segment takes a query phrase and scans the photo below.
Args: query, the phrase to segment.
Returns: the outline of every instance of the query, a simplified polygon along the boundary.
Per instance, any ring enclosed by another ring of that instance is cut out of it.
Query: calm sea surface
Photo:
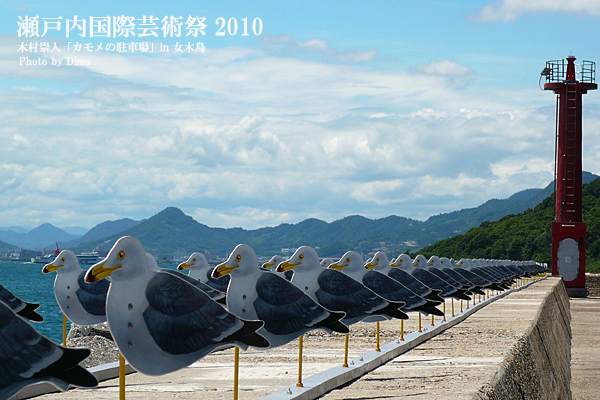
[[[0,261],[0,283],[14,294],[23,300],[28,302],[39,303],[40,307],[36,311],[44,317],[44,322],[30,324],[39,332],[57,343],[62,343],[62,313],[55,299],[53,286],[57,273],[41,274],[44,264],[35,264],[27,262]],[[159,266],[163,268],[176,269],[176,264],[165,264]],[[67,330],[71,326],[68,321]]]

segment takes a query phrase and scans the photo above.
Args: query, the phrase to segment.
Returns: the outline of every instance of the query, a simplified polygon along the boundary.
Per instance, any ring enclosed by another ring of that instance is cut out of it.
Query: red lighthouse
[[[552,226],[552,274],[562,276],[569,295],[575,297],[586,297],[585,276],[586,225],[582,220],[582,96],[590,90],[598,89],[595,80],[595,62],[585,61],[580,65],[575,64],[576,57],[570,56],[563,60],[548,61],[541,75],[546,77],[545,90],[553,90],[557,95],[557,114],[555,153],[555,220]]]

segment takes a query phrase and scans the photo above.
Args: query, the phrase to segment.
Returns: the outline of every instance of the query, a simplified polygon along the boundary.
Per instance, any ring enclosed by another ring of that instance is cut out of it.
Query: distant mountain
[[[7,227],[0,227],[0,232],[5,231],[12,231],[18,233],[27,233],[28,231],[28,230],[20,226],[11,226]]]
[[[533,208],[553,193],[554,189],[554,185],[552,181],[549,185],[542,189],[529,189],[518,192],[506,199],[492,199],[477,207],[451,212],[430,217],[422,226],[431,236],[421,245],[427,245],[449,237],[466,232],[470,229],[478,226],[485,221],[496,221],[507,215],[521,213],[528,209]],[[584,171],[582,175],[582,180],[583,184],[587,184],[600,176]]]
[[[200,251],[208,249],[214,253],[225,253],[232,250],[239,242],[240,238],[236,233],[244,231],[240,229],[211,228],[197,222],[177,208],[169,207],[152,217],[130,228],[101,239],[78,245],[77,250],[88,250],[92,249],[109,250],[117,239],[122,236],[134,236],[142,242],[147,251],[153,254],[189,254],[194,251]]]
[[[66,242],[59,242],[60,248],[74,248],[78,246],[82,243],[94,241],[111,236],[128,229],[138,224],[141,221],[137,221],[127,218],[114,221],[107,221],[97,225],[88,231],[82,236],[76,239]]]
[[[397,254],[407,250],[414,250],[465,232],[487,221],[496,221],[513,214],[518,214],[537,205],[553,191],[553,183],[542,189],[530,189],[518,192],[506,199],[492,199],[477,207],[434,216],[423,222],[402,217],[394,216],[373,220],[360,216],[351,216],[329,223],[316,219],[308,219],[296,224],[285,224],[253,230],[212,228],[198,222],[175,207],[169,207],[150,218],[140,222],[129,220],[109,221],[94,228],[81,238],[60,245],[81,251],[88,250],[109,250],[118,238],[125,235],[138,237],[151,254],[183,256],[195,251],[207,251],[222,256],[226,255],[239,243],[249,244],[261,255],[283,254],[284,250],[306,245],[319,248],[319,254],[323,256],[341,256],[344,251],[351,249],[366,253],[381,249],[390,254]],[[592,180],[596,175],[584,172],[584,183]]]
[[[276,227],[262,228],[255,230],[212,228],[199,223],[176,208],[170,207],[131,228],[106,238],[81,244],[77,249],[82,251],[91,249],[108,250],[120,236],[129,235],[138,238],[151,254],[187,255],[193,252],[206,250],[219,255],[227,255],[238,243],[246,243],[253,247],[258,254],[269,255],[282,252],[282,248],[293,248],[305,245],[316,247],[326,246],[336,242],[342,242],[346,247],[366,252],[374,247],[380,247],[386,241],[397,243],[398,249],[404,248],[402,243],[410,239],[418,229],[419,222],[401,217],[393,216],[375,220],[359,216],[352,216],[330,223],[315,219],[309,219],[296,224],[282,224]],[[329,255],[321,250],[320,254]],[[337,256],[338,247],[334,247]]]
[[[63,227],[62,229],[66,232],[73,235],[83,236],[84,235],[90,230],[87,228],[76,226],[71,226],[69,227]]]
[[[80,236],[70,234],[59,228],[49,223],[45,223],[25,233],[19,233],[12,231],[4,231],[0,232],[0,239],[21,248],[32,249],[53,248],[56,242],[73,240]]]

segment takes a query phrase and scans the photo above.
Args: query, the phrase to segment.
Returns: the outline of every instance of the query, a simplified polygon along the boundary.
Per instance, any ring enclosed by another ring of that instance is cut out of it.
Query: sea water
[[[54,294],[54,281],[56,277],[56,272],[45,274],[40,273],[44,264],[36,264],[28,262],[6,261],[0,261],[0,283],[7,289],[22,300],[31,303],[39,303],[40,307],[36,311],[45,318],[43,322],[39,323],[32,322],[31,325],[40,333],[57,343],[62,344],[62,337],[63,315],[56,301]],[[161,268],[175,269],[177,264],[160,264]],[[67,320],[67,333],[71,323]]]

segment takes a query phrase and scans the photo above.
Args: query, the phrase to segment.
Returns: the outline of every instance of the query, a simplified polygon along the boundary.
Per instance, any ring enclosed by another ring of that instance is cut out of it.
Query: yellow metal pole
[[[233,395],[233,399],[236,400],[238,399],[238,392],[239,370],[239,347],[235,345],[234,362],[234,382]]]
[[[451,312],[452,312],[451,316],[453,317],[455,316],[454,311],[453,297],[452,299],[451,297]]]
[[[380,322],[376,322],[376,347],[375,351],[379,352],[381,351],[380,346]]]
[[[444,298],[443,309],[443,314],[444,312],[443,318],[443,322],[447,321],[446,320],[445,313],[446,315],[446,305],[445,305],[446,303]]]
[[[63,346],[66,346],[67,328],[67,318],[65,314],[63,314]]]
[[[349,334],[345,334],[345,355],[344,360],[343,367],[348,367],[348,354],[349,338]]]
[[[125,377],[126,373],[125,360],[121,353],[119,351],[119,399],[121,400],[125,400]]]
[[[418,332],[422,332],[421,325],[421,313],[419,313],[418,316]]]
[[[469,305],[470,301],[468,300],[467,299],[466,305],[466,309],[469,309]]]
[[[435,325],[434,320],[434,316],[432,313],[431,318],[431,326],[434,326]]]
[[[298,379],[298,383],[295,385],[298,387],[303,387],[302,378],[302,371],[303,351],[303,334],[299,339],[299,366]]]
[[[460,303],[461,305],[460,311],[462,314],[463,310],[463,300],[461,299]]]
[[[404,323],[403,321],[405,320],[401,320],[401,333],[400,340],[403,341],[404,341]]]

